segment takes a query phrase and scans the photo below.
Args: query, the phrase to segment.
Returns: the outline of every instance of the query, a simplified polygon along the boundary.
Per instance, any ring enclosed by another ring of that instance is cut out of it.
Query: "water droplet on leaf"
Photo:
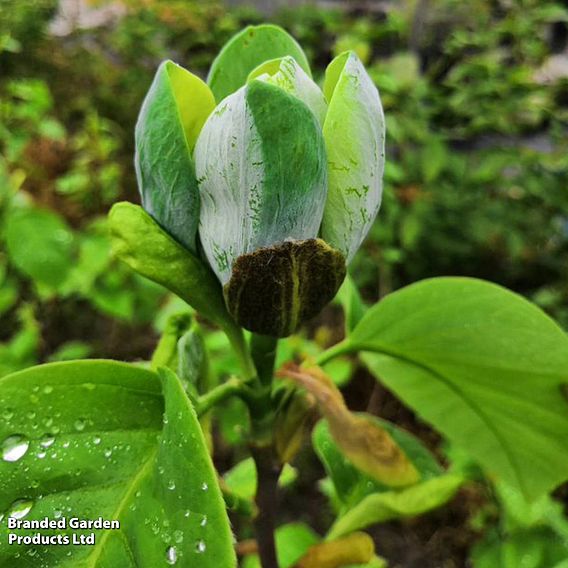
[[[9,462],[15,462],[21,459],[26,453],[29,447],[29,441],[24,435],[12,435],[5,439],[2,445],[2,460]]]

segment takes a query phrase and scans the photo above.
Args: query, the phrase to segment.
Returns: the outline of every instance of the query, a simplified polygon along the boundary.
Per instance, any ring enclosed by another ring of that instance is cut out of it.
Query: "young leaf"
[[[250,72],[265,61],[286,56],[292,56],[303,70],[311,77],[309,66],[305,55],[299,44],[283,29],[274,25],[265,24],[257,26],[249,26],[231,38],[214,61],[209,72],[208,83],[218,102],[237,90],[244,85]]]
[[[2,459],[0,463],[0,510],[30,520],[44,517],[119,520],[119,530],[95,530],[95,546],[38,547],[33,561],[38,564],[103,567],[154,568],[175,560],[202,568],[232,568],[235,564],[231,533],[215,473],[193,410],[176,376],[166,369],[161,375],[161,384],[156,374],[130,365],[106,361],[82,361],[45,365],[10,375],[0,380],[0,407],[10,410],[10,417],[0,424]],[[0,566],[17,565],[16,557],[27,553],[21,545],[0,547]],[[0,527],[0,537],[3,543],[8,538],[6,517]],[[61,532],[71,537],[72,531],[67,529]],[[30,531],[15,531],[22,536]]]
[[[215,106],[213,94],[202,80],[171,61],[165,61],[160,65],[142,106],[135,130],[136,155],[135,162],[139,188],[144,208],[167,231],[191,252],[196,253],[196,237],[199,218],[199,193],[191,154],[202,126]]]
[[[441,506],[452,498],[464,481],[460,475],[445,474],[422,482],[398,492],[392,491],[370,494],[336,520],[325,539],[331,540],[372,525],[393,519],[416,516]]]
[[[140,207],[127,202],[114,204],[108,216],[114,254],[140,274],[159,284],[164,286],[176,294],[205,316],[221,326],[235,326],[226,310],[221,290],[218,282],[208,267],[173,239]]]
[[[256,467],[252,458],[246,458],[224,474],[223,478],[229,490],[240,498],[253,500],[256,494],[257,482],[257,476]],[[288,464],[283,467],[279,480],[279,486],[283,488],[293,483],[297,477],[297,470]]]
[[[342,505],[341,512],[348,510],[372,493],[391,491],[389,486],[362,472],[348,459],[334,440],[327,420],[320,420],[314,429],[312,436],[313,447],[324,466],[333,483],[336,494]],[[396,443],[404,452],[419,473],[422,482],[443,475],[443,470],[434,457],[422,444],[418,439],[387,421],[366,414],[369,420],[388,433]]]
[[[160,367],[168,367],[173,370],[178,370],[178,342],[180,338],[189,328],[192,322],[191,316],[188,312],[174,313],[169,317],[163,330],[159,341],[152,355],[151,364],[152,370],[156,370]],[[178,376],[182,376],[178,371]]]
[[[279,371],[276,376],[290,379],[308,390],[318,402],[321,411],[327,420],[333,439],[348,459],[359,469],[374,479],[393,487],[405,486],[416,482],[420,478],[417,470],[389,433],[369,416],[351,413],[346,406],[341,394],[331,379],[319,369],[300,370],[292,363]]]
[[[561,393],[561,384],[568,382],[568,339],[565,333],[539,309],[519,296],[491,283],[465,278],[441,278],[423,281],[392,294],[368,311],[353,333],[334,353],[362,350],[369,352],[362,357],[377,377],[406,403],[437,428],[453,443],[464,448],[491,475],[502,479],[517,488],[530,500],[537,498],[568,478],[568,453],[565,448],[568,437],[568,403]]]
[[[359,532],[336,540],[324,542],[312,546],[307,552],[294,566],[294,568],[339,568],[347,565],[367,563],[373,559],[374,555],[374,543],[371,537],[365,533]]]

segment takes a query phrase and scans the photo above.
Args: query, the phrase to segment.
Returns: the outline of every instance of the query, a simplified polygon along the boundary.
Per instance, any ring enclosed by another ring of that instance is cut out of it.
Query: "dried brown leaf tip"
[[[361,532],[355,532],[346,537],[330,542],[325,542],[312,546],[304,556],[295,564],[293,568],[338,568],[349,565],[358,564],[362,564],[370,562],[374,556],[374,543],[370,536]]]
[[[293,362],[282,367],[277,373],[277,377],[290,379],[311,393],[317,401],[321,413],[328,421],[331,435],[343,454],[360,470],[383,484],[394,487],[401,487],[416,483],[421,477],[413,464],[387,431],[379,426],[370,416],[352,413],[347,407],[341,393],[330,378],[319,367],[301,368]]]

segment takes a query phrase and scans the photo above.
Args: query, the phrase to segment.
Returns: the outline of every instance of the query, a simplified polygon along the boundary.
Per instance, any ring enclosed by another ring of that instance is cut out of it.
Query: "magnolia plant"
[[[194,568],[232,568],[241,556],[243,567],[385,567],[365,529],[379,522],[418,515],[446,503],[476,470],[521,500],[540,502],[568,476],[568,404],[568,341],[564,332],[537,307],[499,286],[479,280],[449,277],[427,280],[397,291],[370,308],[362,301],[346,270],[374,221],[381,203],[385,128],[379,93],[355,53],[342,53],[329,64],[320,90],[299,44],[281,28],[266,25],[244,29],[223,48],[213,64],[206,82],[169,60],[160,65],[143,104],[136,128],[136,169],[143,206],[119,202],[108,218],[115,254],[137,272],[169,289],[189,306],[169,319],[150,362],[140,366],[101,360],[42,365],[0,379],[0,443],[0,565],[123,567],[190,566]],[[339,389],[360,364],[442,435],[460,460],[445,468],[415,437],[376,415],[350,411]],[[310,445],[326,470],[320,487],[328,499],[331,522],[323,537],[302,523],[280,524],[277,495],[299,474],[291,465],[311,429]],[[244,451],[250,454],[221,476],[212,462],[217,439],[212,427],[223,415],[218,411],[232,397],[243,402],[242,425],[249,423]],[[72,518],[117,520],[120,528],[95,525],[91,547],[55,547],[51,538],[76,536],[69,524],[53,524],[32,543],[25,521]],[[327,349],[304,334],[301,327],[334,299],[344,309],[344,339]],[[208,355],[216,325],[235,355],[224,363]],[[233,536],[227,512],[242,518],[239,533]],[[285,339],[295,333],[301,341]]]
[[[349,51],[340,55],[328,66],[322,91],[313,80],[305,57],[296,42],[272,26],[244,31],[227,44],[211,68],[209,86],[199,78],[169,60],[160,65],[142,108],[136,129],[136,170],[144,209],[171,236],[212,270],[223,288],[226,307],[237,324],[253,332],[280,338],[289,335],[314,316],[335,296],[345,276],[346,264],[352,259],[373,222],[381,203],[385,129],[379,94],[357,56]]]

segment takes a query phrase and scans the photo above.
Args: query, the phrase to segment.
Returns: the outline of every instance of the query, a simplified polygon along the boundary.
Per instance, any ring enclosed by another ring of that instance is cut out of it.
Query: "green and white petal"
[[[256,26],[249,26],[231,38],[223,48],[212,64],[207,81],[218,103],[244,85],[250,72],[267,60],[287,56],[292,56],[309,76],[311,76],[309,65],[306,57],[302,49],[295,39],[279,26],[267,24]]]
[[[135,165],[139,189],[145,210],[172,236],[192,252],[196,253],[196,239],[199,216],[199,192],[191,153],[203,124],[215,106],[213,94],[202,80],[171,61],[165,61],[160,65],[142,106],[135,129]]]
[[[345,52],[333,60],[326,70],[324,93],[329,103],[323,130],[328,159],[329,186],[321,232],[323,239],[343,252],[349,262],[366,236],[378,212],[382,195],[382,181],[385,159],[385,121],[378,91],[357,56],[352,52]]]
[[[279,87],[303,101],[313,112],[321,126],[323,126],[327,109],[327,103],[321,90],[318,86],[296,61],[293,57],[287,56],[282,58],[273,59],[262,64],[252,71],[248,79],[249,82],[254,79],[262,80]]]
[[[306,105],[280,88],[255,80],[224,100],[209,117],[199,137],[194,154],[201,198],[200,226],[199,231],[202,244],[210,264],[223,284],[228,283],[234,263],[239,256],[288,240],[302,240],[316,237],[321,223],[327,188],[325,147],[321,130],[313,114]]]

